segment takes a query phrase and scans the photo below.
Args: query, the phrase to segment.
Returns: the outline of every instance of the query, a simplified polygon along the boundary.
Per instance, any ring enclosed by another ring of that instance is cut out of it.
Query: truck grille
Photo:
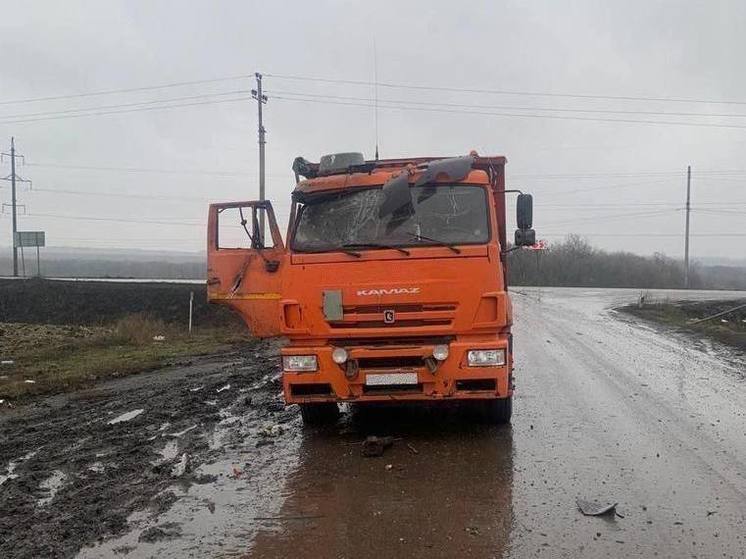
[[[351,328],[397,328],[429,326],[447,326],[451,325],[455,316],[457,305],[453,303],[408,304],[374,305],[347,305],[343,307],[343,316],[342,320],[330,322],[330,327],[334,329]],[[388,322],[384,320],[385,311],[394,311],[394,322]]]

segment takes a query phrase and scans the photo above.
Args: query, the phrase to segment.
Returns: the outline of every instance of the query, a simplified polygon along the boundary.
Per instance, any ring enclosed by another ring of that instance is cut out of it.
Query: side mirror
[[[534,245],[536,241],[536,237],[535,232],[532,228],[533,212],[533,202],[532,195],[528,194],[519,194],[517,198],[516,211],[516,219],[518,228],[515,232],[515,240],[514,245],[517,247]]]
[[[532,195],[528,194],[519,194],[517,198],[516,212],[517,228],[523,230],[531,229],[532,227],[533,204]]]
[[[523,246],[533,246],[536,242],[536,237],[534,229],[517,229],[515,232],[514,246],[518,247]]]

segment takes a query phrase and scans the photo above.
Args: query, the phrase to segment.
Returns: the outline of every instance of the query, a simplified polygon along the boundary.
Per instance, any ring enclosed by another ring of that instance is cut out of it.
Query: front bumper
[[[378,346],[352,345],[344,345],[349,354],[349,360],[356,360],[359,372],[352,378],[346,377],[346,366],[334,363],[331,356],[334,346],[297,347],[287,347],[282,350],[282,355],[317,355],[318,370],[311,372],[283,372],[284,397],[287,403],[334,402],[420,401],[452,399],[477,399],[506,398],[512,396],[512,360],[507,337],[478,342],[450,341],[448,358],[439,362],[434,373],[428,368],[425,359],[432,356],[434,344],[392,345]],[[490,349],[503,348],[506,353],[506,365],[491,367],[468,367],[466,351],[477,349]],[[416,384],[380,383],[381,379],[398,378],[408,377],[410,383],[416,377]],[[376,375],[392,375],[390,378]]]

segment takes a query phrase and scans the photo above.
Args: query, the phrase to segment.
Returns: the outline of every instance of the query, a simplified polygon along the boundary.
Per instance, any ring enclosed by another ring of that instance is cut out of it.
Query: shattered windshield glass
[[[367,245],[371,248],[398,246],[479,244],[487,242],[489,238],[487,199],[484,188],[464,185],[411,187],[411,204],[387,215],[379,216],[384,197],[381,187],[323,195],[310,201],[301,209],[292,245],[293,250],[303,252],[323,252],[347,246],[363,247]]]

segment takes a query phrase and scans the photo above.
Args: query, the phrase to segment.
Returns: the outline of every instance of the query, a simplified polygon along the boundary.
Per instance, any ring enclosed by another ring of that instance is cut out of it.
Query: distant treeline
[[[579,236],[571,235],[561,242],[549,244],[546,251],[518,250],[508,256],[510,282],[514,285],[600,287],[675,288],[683,287],[683,262],[660,254],[641,256],[625,252],[609,252],[595,248]],[[46,277],[152,278],[161,279],[206,279],[206,261],[197,258],[180,261],[155,260],[149,261],[139,254],[139,257],[103,258],[98,259],[69,257],[42,260],[42,274]],[[690,287],[698,289],[732,289],[746,290],[746,268],[733,266],[707,266],[693,263],[690,269]],[[0,275],[10,275],[12,268],[10,258],[0,258]],[[27,275],[35,276],[37,262],[33,259],[26,262]]]
[[[509,255],[509,281],[515,285],[596,287],[665,288],[684,288],[683,262],[663,255],[643,256],[625,252],[609,252],[592,247],[587,241],[577,235],[570,235],[562,242],[548,244],[548,249],[541,251],[519,250]],[[705,266],[694,264],[690,266],[690,287],[696,289],[707,289],[746,290],[746,268],[723,266]]]

